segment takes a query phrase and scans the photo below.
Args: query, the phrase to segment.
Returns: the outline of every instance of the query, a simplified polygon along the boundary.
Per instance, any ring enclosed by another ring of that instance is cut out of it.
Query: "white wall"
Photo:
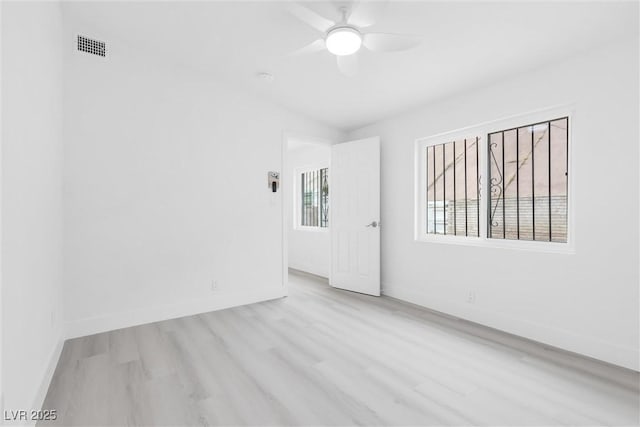
[[[62,68],[61,34],[62,28],[60,5],[56,3],[2,2],[2,280],[2,350],[3,390],[6,410],[20,410],[39,409],[61,347],[62,335],[61,311],[62,305]]]
[[[638,41],[633,40],[580,56],[489,87],[442,101],[352,132],[351,139],[380,134],[382,141],[382,277],[384,293],[447,313],[579,353],[638,370],[639,347],[638,238]],[[573,167],[575,215],[575,254],[570,255],[416,242],[413,238],[414,216],[414,141],[419,138],[564,103],[576,103],[576,114],[573,124]],[[476,290],[476,304],[465,303],[468,290]],[[465,259],[465,269],[460,269],[456,262]]]
[[[289,243],[288,254],[289,267],[327,278],[329,277],[331,256],[330,235],[328,228],[317,228],[313,229],[294,226],[299,219],[296,215],[300,201],[297,195],[300,190],[299,173],[303,170],[310,170],[330,167],[331,149],[329,145],[315,144],[301,144],[289,150],[288,162],[289,172],[292,179],[291,191],[288,198],[287,223],[289,228],[288,239]]]
[[[4,322],[3,299],[2,270],[2,218],[2,179],[0,179],[0,412],[4,414],[4,399],[3,362],[3,326]],[[3,51],[2,45],[3,45],[0,37],[0,178],[2,175],[2,155],[3,115],[3,93],[1,80],[2,82],[4,74],[2,65]],[[0,36],[2,33],[2,27],[3,6],[0,2]]]
[[[65,64],[65,171],[64,175],[65,227],[65,294],[70,337],[266,299],[283,296],[282,191],[273,196],[267,185],[267,171],[282,171],[282,139],[285,131],[335,138],[338,132],[239,91],[212,76],[176,66],[109,38],[107,59],[68,51]],[[103,37],[92,31],[84,31],[88,36]]]

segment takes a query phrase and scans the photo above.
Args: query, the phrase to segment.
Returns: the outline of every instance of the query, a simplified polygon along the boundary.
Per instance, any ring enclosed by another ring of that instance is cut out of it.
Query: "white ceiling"
[[[326,51],[297,57],[286,54],[322,36],[317,32],[288,14],[284,2],[227,2],[70,2],[64,4],[64,16],[73,31],[95,32],[111,40],[111,51],[124,42],[131,48],[145,50],[201,70],[216,78],[231,82],[260,93],[274,102],[344,130],[350,130],[421,104],[498,81],[508,76],[541,66],[624,37],[638,36],[638,2],[593,1],[585,2],[529,2],[391,1],[383,17],[369,31],[418,34],[425,40],[419,48],[404,52],[384,53],[360,52],[360,73],[352,78],[339,74],[333,56]],[[332,19],[337,19],[336,2],[303,3]],[[256,78],[256,74],[263,71],[270,72],[276,77],[271,84]]]

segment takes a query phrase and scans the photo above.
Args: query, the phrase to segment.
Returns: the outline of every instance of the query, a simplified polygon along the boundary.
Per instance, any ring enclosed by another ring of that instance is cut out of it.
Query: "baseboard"
[[[470,308],[468,304],[459,304],[447,301],[397,287],[385,285],[383,289],[383,294],[390,297],[427,308],[448,315],[462,319],[534,341],[611,364],[636,371],[640,371],[640,350],[631,348],[619,346],[611,343],[575,333],[564,329],[550,327],[546,325],[514,319],[476,306]]]
[[[288,269],[289,273],[295,274],[312,278],[319,280],[328,282],[329,281],[328,277],[322,276],[324,275],[319,275],[308,271],[297,269],[298,268],[289,267]]]
[[[133,311],[121,312],[66,322],[65,333],[66,339],[75,338],[133,326],[145,324],[203,313],[280,298],[287,295],[282,287],[276,287],[258,292],[226,293],[212,294],[211,298],[185,301],[170,305],[151,307]]]
[[[64,338],[61,334],[49,358],[48,363],[39,387],[33,400],[33,409],[41,409],[45,399],[62,351],[64,343]],[[35,420],[29,424],[30,425],[35,424]]]
[[[309,274],[315,276],[322,278],[328,279],[329,274],[321,269],[313,268],[308,266],[302,265],[289,265],[288,268],[293,271],[298,272]]]

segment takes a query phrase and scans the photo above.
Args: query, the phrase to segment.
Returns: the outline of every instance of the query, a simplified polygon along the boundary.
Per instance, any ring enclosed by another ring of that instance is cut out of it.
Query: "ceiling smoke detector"
[[[257,77],[261,80],[268,83],[272,83],[274,80],[274,78],[273,74],[266,72],[261,72],[257,74]]]

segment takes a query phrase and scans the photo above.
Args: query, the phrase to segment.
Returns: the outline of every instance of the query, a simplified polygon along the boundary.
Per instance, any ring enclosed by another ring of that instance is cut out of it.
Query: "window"
[[[435,234],[445,234],[467,236],[480,236],[479,167],[478,137],[470,139],[456,140],[426,147],[426,159],[425,163],[427,187],[426,192],[426,201],[427,205],[425,214],[427,225],[426,233]]]
[[[488,135],[490,164],[488,170],[490,187],[489,196],[489,238],[497,239],[528,240],[555,242],[567,242],[568,157],[568,117],[495,132]]]
[[[565,110],[557,109],[487,124],[416,141],[416,155],[418,171],[416,178],[416,240],[452,243],[538,249],[564,252],[572,250],[570,245],[569,212],[570,117]]]
[[[301,204],[300,222],[300,226],[327,228],[329,219],[329,198],[328,175],[328,168],[314,170],[300,173],[301,181],[301,193],[300,206]]]

